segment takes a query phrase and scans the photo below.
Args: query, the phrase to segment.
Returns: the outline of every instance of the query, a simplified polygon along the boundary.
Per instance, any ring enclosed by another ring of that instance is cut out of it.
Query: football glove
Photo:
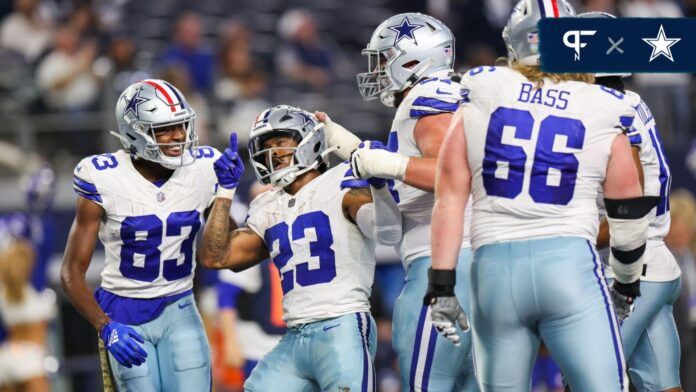
[[[409,158],[403,155],[390,151],[382,143],[375,141],[365,141],[359,145],[359,148],[352,152],[350,162],[351,167],[356,177],[366,179],[374,177],[385,179],[395,179],[402,180],[405,176]]]
[[[631,284],[623,284],[615,280],[610,290],[616,313],[620,323],[630,316],[633,311],[635,304],[635,298],[640,295],[640,279]]]
[[[237,134],[233,132],[230,136],[230,143],[221,156],[214,162],[214,170],[220,187],[227,189],[233,189],[237,187],[244,171],[244,166],[242,160],[237,151]]]
[[[459,335],[456,328],[456,322],[464,332],[469,330],[468,320],[466,315],[454,293],[455,277],[456,272],[453,270],[437,270],[429,269],[428,273],[429,281],[428,289],[424,298],[424,305],[430,307],[432,322],[437,331],[456,346],[461,344]]]
[[[131,327],[114,321],[110,321],[100,330],[100,335],[105,347],[120,364],[128,368],[141,365],[145,360],[148,354],[140,345],[144,342],[143,338]]]

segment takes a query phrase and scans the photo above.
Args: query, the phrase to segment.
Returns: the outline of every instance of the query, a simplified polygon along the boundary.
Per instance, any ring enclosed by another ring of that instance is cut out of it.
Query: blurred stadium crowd
[[[368,66],[360,54],[375,26],[390,15],[410,10],[432,14],[450,26],[456,37],[457,69],[463,71],[474,66],[492,64],[505,52],[500,33],[514,1],[510,0],[229,0],[149,0],[0,0],[0,235],[4,250],[13,235],[28,239],[32,249],[4,251],[0,257],[0,286],[8,289],[22,280],[37,289],[55,288],[56,319],[45,318],[49,357],[45,363],[52,390],[95,391],[101,388],[95,334],[66,301],[57,287],[59,263],[74,211],[74,196],[71,190],[71,169],[82,156],[117,150],[119,143],[107,132],[115,128],[114,105],[119,93],[129,84],[148,77],[163,78],[182,90],[197,113],[196,125],[201,144],[223,147],[231,131],[237,131],[243,139],[257,114],[269,106],[283,103],[329,113],[333,118],[372,139],[386,139],[392,114],[389,108],[361,101],[354,77]],[[684,390],[696,391],[696,224],[696,144],[693,144],[696,104],[693,77],[684,73],[632,76],[628,86],[641,94],[654,113],[663,138],[674,177],[671,202],[672,228],[666,241],[679,260],[684,274],[682,296],[675,310],[682,342]],[[197,274],[199,302],[215,352],[216,391],[240,391],[245,360],[260,355],[258,338],[239,320],[255,306],[252,293],[268,289],[266,280],[255,277],[230,277],[199,269]],[[399,391],[395,354],[391,350],[391,312],[403,280],[402,264],[389,249],[382,249],[375,282],[373,313],[378,322],[379,351],[376,359],[380,391]],[[606,11],[623,17],[696,17],[696,0],[588,0],[572,2],[579,11]],[[542,356],[537,367],[537,391],[563,390],[555,366]],[[258,190],[249,171],[235,218],[244,220],[244,206]],[[99,281],[100,263],[96,259],[89,276],[94,287]],[[0,367],[7,363],[9,353],[0,354]]]

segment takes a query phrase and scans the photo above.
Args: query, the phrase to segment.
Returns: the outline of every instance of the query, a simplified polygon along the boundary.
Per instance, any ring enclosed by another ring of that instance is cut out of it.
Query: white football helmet
[[[198,139],[194,127],[195,112],[179,90],[164,80],[154,79],[147,79],[135,83],[126,88],[119,98],[115,110],[118,132],[110,132],[120,139],[125,149],[141,158],[155,162],[171,169],[193,163],[195,159],[194,150],[197,146]],[[157,143],[154,130],[158,127],[183,124],[186,132],[186,138],[184,142],[178,143]],[[182,150],[180,156],[168,156],[161,151],[161,147],[178,147]]]
[[[516,62],[526,65],[539,65],[539,40],[537,23],[543,18],[550,17],[573,17],[576,15],[575,11],[569,3],[565,0],[521,0],[515,6],[503,31],[502,35],[508,50],[508,63]]]
[[[322,126],[312,114],[302,109],[286,105],[279,105],[266,110],[257,117],[250,132],[248,147],[251,164],[258,180],[263,183],[281,187],[289,186],[299,175],[328,163],[325,158],[332,149],[327,148],[324,134],[321,130]],[[273,165],[272,153],[276,150],[293,150],[293,163],[286,167],[276,169]],[[297,147],[280,147],[264,148],[264,142],[269,139],[284,134],[290,136],[298,143]]]
[[[452,70],[454,59],[454,37],[449,28],[436,18],[418,13],[403,13],[388,18],[376,28],[366,48],[361,53],[368,58],[368,72],[357,74],[357,84],[364,100],[380,99],[385,106],[393,107],[395,103],[395,94],[403,91],[415,84],[420,79],[438,70]]]

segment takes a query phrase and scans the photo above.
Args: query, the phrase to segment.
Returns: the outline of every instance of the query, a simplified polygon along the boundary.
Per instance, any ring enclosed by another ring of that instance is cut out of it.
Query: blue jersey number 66
[[[532,199],[537,203],[567,205],[572,199],[575,187],[579,163],[574,153],[558,152],[552,151],[557,136],[562,135],[567,137],[566,148],[582,149],[584,142],[585,128],[580,120],[550,115],[541,121],[532,164],[529,192]],[[522,192],[527,155],[522,147],[503,143],[503,131],[505,127],[514,128],[514,139],[531,140],[534,119],[529,111],[504,107],[500,107],[492,113],[487,133],[482,174],[484,188],[488,195],[513,199]],[[556,186],[547,184],[550,169],[554,169],[560,172],[560,181]],[[496,177],[496,172],[501,164],[507,166],[507,178]]]

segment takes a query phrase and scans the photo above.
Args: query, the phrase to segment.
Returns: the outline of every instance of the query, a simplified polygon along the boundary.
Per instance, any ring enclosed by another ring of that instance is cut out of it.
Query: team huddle
[[[376,391],[375,358],[377,333],[369,302],[374,275],[376,242],[396,247],[407,275],[393,314],[393,339],[404,391],[530,391],[532,368],[542,342],[547,347],[571,391],[627,391],[629,378],[639,391],[679,391],[679,339],[671,310],[680,290],[680,268],[662,240],[669,228],[670,173],[651,112],[637,94],[623,89],[622,75],[548,74],[539,69],[537,22],[545,17],[613,17],[602,13],[577,14],[564,0],[520,0],[502,33],[509,52],[505,66],[480,66],[460,75],[454,73],[454,37],[446,25],[431,16],[415,13],[393,15],[378,26],[363,53],[368,59],[368,71],[356,76],[361,96],[396,109],[388,142],[362,140],[325,114],[282,104],[261,112],[250,129],[247,165],[240,158],[235,132],[224,152],[197,144],[194,112],[180,90],[163,80],[149,79],[130,85],[119,97],[115,111],[122,151],[84,158],[73,171],[78,210],[69,236],[61,274],[64,289],[73,304],[98,332],[104,363],[118,391],[206,391],[212,386],[210,349],[192,292],[195,259],[206,268],[242,271],[270,258],[280,274],[287,334],[258,364],[244,385],[246,391]],[[238,226],[230,217],[230,207],[246,165],[270,190],[253,199],[245,224]],[[84,280],[98,239],[104,244],[106,258],[101,287],[93,294]],[[331,154],[344,162],[330,167]]]

